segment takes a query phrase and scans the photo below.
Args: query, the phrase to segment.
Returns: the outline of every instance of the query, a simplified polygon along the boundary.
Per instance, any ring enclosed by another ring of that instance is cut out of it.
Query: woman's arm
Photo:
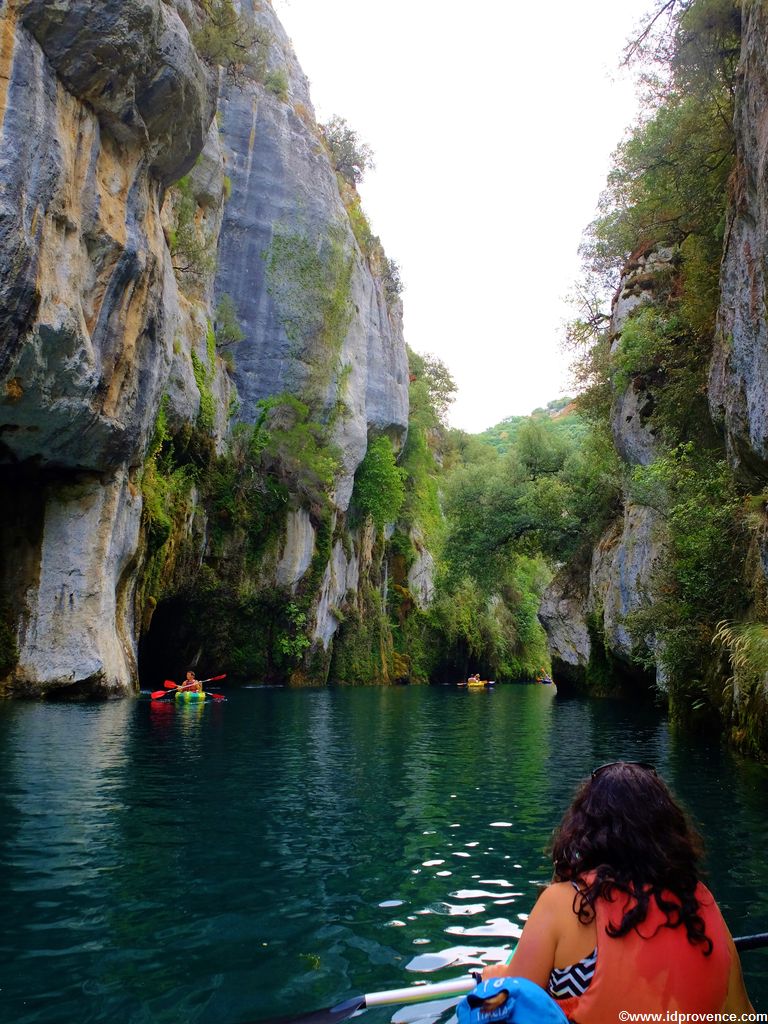
[[[524,977],[546,989],[554,963],[556,947],[562,924],[563,911],[567,900],[567,912],[571,913],[573,890],[569,883],[554,883],[544,890],[536,902],[525,925],[511,963],[487,968],[483,972],[483,979],[502,976]]]

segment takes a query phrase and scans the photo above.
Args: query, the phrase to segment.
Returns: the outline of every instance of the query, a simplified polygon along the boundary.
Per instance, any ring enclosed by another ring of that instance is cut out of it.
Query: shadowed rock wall
[[[764,114],[768,103],[768,63],[765,56],[768,45],[768,16],[763,4],[745,3],[743,9],[742,46],[735,107],[736,163],[730,182],[731,193],[720,281],[721,294],[714,355],[709,379],[709,400],[713,418],[724,430],[729,457],[735,470],[747,482],[768,480],[768,324],[766,318],[766,289],[768,257],[768,190],[765,185],[765,165],[768,148],[768,125]]]

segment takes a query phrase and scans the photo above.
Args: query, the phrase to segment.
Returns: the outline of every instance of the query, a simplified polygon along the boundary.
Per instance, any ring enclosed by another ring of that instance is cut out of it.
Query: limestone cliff
[[[323,676],[343,605],[354,606],[358,587],[376,592],[385,571],[385,551],[346,519],[355,475],[370,437],[385,432],[398,447],[408,424],[408,378],[398,299],[386,294],[375,254],[363,251],[350,222],[350,205],[315,122],[304,76],[270,4],[245,2],[238,7],[258,52],[242,74],[227,74],[204,38],[206,8],[192,0],[56,0],[7,0],[0,8],[0,252],[0,474],[7,497],[0,512],[0,682],[7,693],[124,694],[137,689],[139,644],[146,637],[147,665],[159,674],[165,644],[177,644],[176,658],[213,658],[196,628],[196,609],[214,626],[211,608],[240,614],[244,633],[281,629],[272,644],[289,652],[282,668],[306,666],[317,648]],[[232,512],[244,482],[265,499],[261,524]],[[226,297],[244,339],[234,344],[219,322]],[[277,595],[267,624],[263,604],[247,602],[262,593]],[[242,670],[262,664],[242,655]],[[256,436],[272,445],[258,450]]]
[[[765,623],[768,615],[768,511],[765,500],[768,468],[768,310],[765,298],[768,278],[768,190],[764,181],[768,133],[765,112],[768,101],[768,64],[765,59],[768,42],[768,12],[763,4],[745,2],[742,7],[741,49],[736,84],[734,129],[735,139],[735,165],[731,175],[723,257],[720,269],[720,295],[714,353],[710,367],[708,396],[712,417],[724,433],[729,462],[737,480],[749,495],[745,500],[748,530],[741,617],[748,623]],[[768,686],[764,671],[732,656],[730,665],[722,667],[722,676],[728,676],[724,693],[729,695],[731,738],[741,747],[764,757],[768,746]]]
[[[0,469],[10,501],[2,502],[0,586],[6,629],[17,654],[10,676],[15,690],[38,692],[50,686],[124,692],[136,679],[136,642],[132,599],[142,504],[136,478],[169,372],[179,312],[179,297],[160,217],[165,186],[193,164],[214,111],[215,87],[174,7],[156,0],[124,3],[6,3],[2,11],[0,109],[2,138],[0,243],[4,268],[0,283],[1,346],[0,351]]]
[[[731,191],[720,282],[721,294],[715,349],[710,371],[709,400],[714,420],[723,427],[731,463],[747,482],[764,482],[768,476],[768,328],[765,291],[768,254],[768,196],[763,179],[768,132],[764,114],[768,100],[768,67],[765,56],[768,39],[768,17],[762,4],[745,3],[743,11],[742,42],[735,109],[736,163],[730,182]]]
[[[548,635],[555,678],[564,686],[601,692],[621,685],[622,677],[646,680],[646,673],[641,663],[655,647],[654,637],[633,637],[627,625],[633,614],[649,607],[654,599],[654,572],[664,555],[665,529],[655,509],[637,503],[629,491],[625,495],[622,517],[609,525],[593,550],[560,568],[543,596],[539,617]],[[614,391],[611,424],[615,448],[628,467],[648,464],[655,458],[656,448],[650,417],[654,404],[653,389],[645,377],[635,374]],[[671,247],[638,254],[626,266],[614,298],[608,334],[612,352],[618,348],[627,318],[641,306],[660,300],[674,271],[675,251]],[[663,669],[657,664],[657,682],[663,682]]]
[[[225,207],[216,290],[233,298],[246,339],[236,348],[234,376],[241,402],[240,418],[254,423],[259,400],[286,392],[303,395],[319,418],[326,418],[337,403],[344,405],[331,434],[342,455],[342,471],[337,481],[334,502],[341,511],[348,507],[354,473],[366,450],[368,435],[388,431],[399,442],[408,424],[408,370],[398,309],[388,307],[381,280],[374,276],[352,230],[336,176],[315,121],[307,83],[281,27],[269,6],[257,14],[271,41],[267,61],[272,89],[253,83],[223,89],[219,123],[231,193]]]
[[[718,87],[722,89],[720,113],[733,102],[733,137],[727,121],[706,144],[721,151],[700,221],[686,199],[676,207],[687,218],[684,231],[656,223],[656,237],[676,240],[650,245],[639,236],[613,304],[607,378],[614,391],[610,420],[615,447],[626,467],[623,516],[580,561],[561,568],[542,609],[557,665],[578,685],[595,683],[595,655],[610,657],[622,672],[640,660],[651,668],[661,690],[668,685],[673,713],[684,720],[701,713],[754,738],[767,720],[764,673],[755,659],[735,657],[734,639],[745,622],[759,632],[766,617],[766,548],[765,485],[768,474],[768,340],[765,297],[768,215],[765,183],[768,18],[763,4],[746,3],[721,7],[716,55],[728,61],[707,70],[705,101],[688,79],[691,102],[707,103]],[[682,16],[673,46],[683,67],[692,24]],[[687,138],[665,141],[678,184],[684,176],[680,157]],[[670,198],[672,191],[648,178],[646,196]],[[702,160],[692,165],[692,180],[701,181]],[[664,593],[655,588],[667,563]],[[706,10],[705,4],[691,4],[689,12]],[[655,622],[660,641],[644,623]],[[722,254],[717,249],[724,225]],[[636,504],[645,497],[654,507]],[[635,348],[622,345],[628,335]]]

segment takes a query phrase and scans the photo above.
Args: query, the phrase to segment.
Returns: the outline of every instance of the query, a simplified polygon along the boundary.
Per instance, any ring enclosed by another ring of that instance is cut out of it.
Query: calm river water
[[[113,1022],[117,1024],[231,1024],[328,1006],[352,994],[461,975],[467,964],[513,942],[540,885],[551,873],[543,849],[576,784],[595,765],[621,756],[655,762],[699,822],[709,844],[709,880],[735,935],[768,930],[768,771],[709,744],[673,735],[660,715],[611,701],[559,701],[549,687],[508,687],[485,693],[443,688],[233,691],[226,703],[175,707],[132,701],[93,705],[0,703],[0,1019],[18,1024]],[[748,986],[758,1009],[768,1009],[768,949],[743,954]],[[390,1021],[395,1010],[369,1011],[369,1023]],[[416,1019],[402,1010],[395,1020]]]

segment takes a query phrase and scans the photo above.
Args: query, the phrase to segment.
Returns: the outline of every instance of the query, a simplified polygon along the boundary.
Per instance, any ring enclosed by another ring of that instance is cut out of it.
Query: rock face
[[[314,120],[307,83],[282,28],[268,5],[256,14],[271,42],[266,63],[273,76],[282,76],[281,88],[273,91],[252,83],[225,89],[220,104],[220,127],[231,194],[225,208],[216,291],[232,297],[245,338],[236,348],[234,376],[241,402],[240,418],[253,423],[259,400],[289,392],[307,400],[314,415],[326,421],[337,402],[344,405],[332,436],[342,455],[344,471],[337,483],[335,501],[340,511],[347,508],[355,470],[365,454],[368,437],[387,432],[396,441],[404,436],[408,414],[408,370],[399,312],[389,310],[380,283],[372,274],[356,243],[339,190],[339,184]]]
[[[315,550],[315,532],[308,512],[304,508],[289,512],[286,527],[285,545],[276,570],[277,585],[295,588],[310,567]]]
[[[408,570],[407,578],[408,588],[419,608],[423,610],[429,607],[433,600],[435,592],[435,561],[426,544],[424,536],[420,530],[412,530],[411,539],[416,555]]]
[[[588,581],[582,573],[573,571],[572,567],[565,567],[556,575],[543,594],[538,616],[547,634],[554,673],[559,680],[565,680],[567,684],[579,686],[583,682],[593,652],[587,620],[587,610],[589,595]]]
[[[131,565],[135,570],[142,504],[135,480],[171,368],[174,341],[181,317],[180,300],[161,221],[163,186],[194,163],[213,113],[216,92],[173,6],[156,0],[126,0],[98,5],[82,2],[31,2],[7,3],[0,17],[0,131],[0,247],[4,256],[0,290],[0,473],[8,486],[36,491],[36,535],[27,524],[24,560],[17,564],[5,551],[0,576],[0,600],[17,611],[18,660],[9,682],[14,689],[35,692],[61,687],[108,693],[125,692],[136,680]],[[186,398],[191,409],[199,399],[193,380]],[[17,528],[7,511],[1,529],[6,534]]]
[[[356,598],[360,576],[360,563],[357,551],[347,554],[341,541],[337,541],[332,550],[332,556],[328,564],[323,578],[315,625],[314,638],[322,644],[324,651],[328,649],[337,630],[342,616],[341,609],[346,603],[349,597]]]
[[[609,333],[611,341],[611,352],[615,353],[621,342],[622,331],[628,317],[643,306],[658,301],[660,293],[668,289],[677,259],[676,249],[664,246],[641,254],[630,260],[624,271],[620,285],[614,298]],[[655,439],[648,422],[655,404],[651,390],[642,378],[632,377],[623,389],[617,391],[614,397],[611,419],[615,447],[622,459],[630,465],[648,465],[655,456]]]
[[[664,532],[657,513],[649,507],[630,503],[625,506],[623,520],[607,531],[596,547],[590,572],[588,610],[602,618],[602,628],[606,643],[614,655],[630,663],[637,645],[626,626],[627,616],[649,606],[653,599],[653,573],[664,553]]]
[[[764,58],[768,41],[768,15],[761,4],[744,4],[741,59],[736,101],[736,166],[731,178],[731,196],[720,280],[721,292],[715,350],[710,372],[709,399],[713,418],[724,430],[731,464],[747,481],[768,479],[768,330],[765,290],[768,277],[768,195],[764,183],[768,128],[764,114],[768,100],[768,66]]]
[[[51,680],[77,694],[86,694],[95,689],[103,693],[119,693],[136,672],[130,573],[138,547],[141,499],[123,470],[106,486],[95,486],[88,478],[56,490],[55,499],[48,502],[40,554],[40,584],[32,595],[17,672],[22,687],[36,693],[50,685]]]
[[[121,144],[143,149],[151,171],[164,183],[175,181],[191,168],[203,144],[213,114],[215,99],[208,73],[193,46],[187,29],[173,6],[158,0],[103,0],[97,6],[87,0],[52,3],[48,0],[23,0],[18,5],[20,21],[37,41],[64,87],[95,111],[105,131]]]
[[[627,495],[622,517],[610,525],[600,538],[589,559],[563,567],[544,593],[539,616],[548,636],[554,673],[566,686],[589,687],[599,674],[596,663],[608,657],[616,659],[625,672],[638,674],[636,654],[640,648],[655,648],[654,637],[633,638],[626,624],[629,616],[650,606],[654,599],[653,585],[655,569],[664,553],[664,529],[656,511],[637,504]],[[609,331],[613,352],[619,346],[626,319],[640,306],[655,301],[668,286],[676,261],[675,249],[665,248],[644,253],[629,262],[615,297]],[[653,402],[652,394],[642,379],[634,377],[614,396],[611,420],[615,449],[629,466],[648,465],[657,456],[655,438],[648,422]],[[661,666],[657,666],[657,678],[662,674]]]
[[[390,297],[354,235],[348,207],[313,115],[307,83],[270,4],[242,0],[237,9],[254,16],[263,41],[263,66],[236,86],[203,60],[194,43],[205,11],[193,0],[5,0],[0,18],[0,481],[18,500],[0,510],[0,690],[24,694],[116,695],[136,691],[138,642],[156,615],[167,624],[173,616],[156,605],[177,580],[218,573],[220,587],[247,607],[253,593],[299,594],[308,639],[328,662],[341,607],[362,607],[357,588],[374,595],[387,568],[362,529],[350,533],[344,515],[369,438],[386,433],[398,448],[408,423],[408,374],[399,303]],[[270,524],[275,540],[255,563],[226,503],[215,505],[205,473],[223,472],[234,418],[251,425],[261,416],[259,400],[288,395],[299,401],[340,460],[324,521],[318,522],[318,499],[307,490],[289,493]],[[220,352],[213,326],[222,295],[231,297],[245,339]],[[174,591],[173,614],[185,622],[184,599]],[[213,530],[230,534],[214,553]],[[258,634],[255,621],[247,620],[243,632]],[[292,634],[283,643],[302,649]]]
[[[622,518],[610,526],[596,545],[588,568],[569,566],[559,572],[546,591],[538,615],[548,635],[555,676],[578,688],[586,684],[596,656],[602,658],[606,652],[624,666],[624,671],[634,670],[639,646],[654,647],[654,637],[635,638],[627,627],[628,616],[650,606],[654,598],[653,587],[654,572],[664,554],[665,534],[656,512],[648,507],[627,503]],[[598,640],[603,650],[594,649]]]
[[[0,397],[0,430],[6,460],[38,459],[45,464],[105,470],[137,458],[154,415],[170,355],[164,345],[164,328],[173,309],[159,213],[160,186],[148,173],[144,150],[125,150],[103,133],[97,117],[55,78],[43,49],[17,24],[2,122],[2,248],[10,256],[0,287],[3,342],[0,360],[5,386]]]

